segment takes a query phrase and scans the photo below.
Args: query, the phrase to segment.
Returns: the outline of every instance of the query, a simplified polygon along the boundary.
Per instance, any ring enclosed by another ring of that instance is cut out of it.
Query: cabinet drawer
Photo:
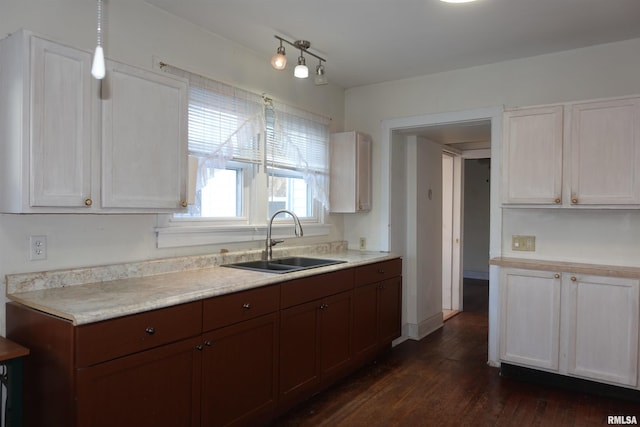
[[[281,286],[281,307],[288,307],[345,291],[353,288],[354,280],[354,269],[350,268],[329,273],[312,276],[283,283]]]
[[[208,299],[204,301],[203,308],[203,330],[206,331],[218,328],[273,312],[278,310],[279,306],[280,289],[278,285],[258,288]]]
[[[200,334],[202,318],[202,302],[195,302],[146,312],[76,327],[76,367],[88,366],[140,351]]]
[[[360,286],[385,280],[392,277],[396,277],[402,275],[402,260],[400,258],[361,266],[355,268],[355,285]]]

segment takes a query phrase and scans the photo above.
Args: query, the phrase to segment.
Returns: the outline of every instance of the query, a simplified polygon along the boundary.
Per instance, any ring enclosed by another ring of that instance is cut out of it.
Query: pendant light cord
[[[98,0],[97,9],[97,45],[100,46],[102,45],[101,40],[101,34],[102,30],[101,26],[102,22],[102,5],[103,1],[102,0]]]

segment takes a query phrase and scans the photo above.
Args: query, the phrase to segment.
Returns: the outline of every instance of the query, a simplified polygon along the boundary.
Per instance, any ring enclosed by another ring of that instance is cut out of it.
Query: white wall
[[[332,85],[317,87],[312,82],[294,79],[290,72],[277,72],[271,68],[268,57],[264,57],[192,25],[140,0],[113,0],[105,2],[103,36],[106,57],[133,65],[151,68],[154,56],[173,65],[258,93],[266,93],[275,98],[310,111],[332,117],[333,130],[342,130],[344,111],[344,90]],[[232,250],[245,247],[258,248],[260,243],[158,250],[155,246],[156,215],[0,215],[0,278],[6,274],[115,263],[193,254],[216,252],[224,247]],[[3,0],[0,4],[0,38],[23,27],[62,43],[92,51],[96,42],[96,0]],[[28,262],[27,251],[28,235],[48,235],[48,260]],[[304,238],[305,243],[342,239],[342,217],[338,215],[330,217],[334,225],[328,238]],[[0,299],[0,332],[4,331],[4,299]]]
[[[347,89],[345,103],[345,128],[360,130],[373,136],[373,171],[388,167],[388,160],[380,149],[382,125],[383,120],[501,106],[511,107],[640,94],[640,39],[631,40],[574,50],[402,80]],[[374,201],[372,211],[365,215],[345,217],[345,237],[351,245],[357,244],[357,236],[365,230],[369,230],[368,242],[369,248],[386,250],[386,239],[382,237],[386,229],[383,212],[387,207],[374,203],[387,186],[380,181],[380,174],[373,173]],[[504,235],[519,234],[524,225],[517,217],[505,225]],[[610,219],[612,214],[605,212],[596,215]],[[626,239],[621,244],[635,252],[638,248],[630,248]],[[543,226],[554,228],[553,221]],[[629,214],[636,219],[640,212]],[[538,252],[538,256],[547,256],[546,252]],[[543,241],[540,251],[548,246]]]

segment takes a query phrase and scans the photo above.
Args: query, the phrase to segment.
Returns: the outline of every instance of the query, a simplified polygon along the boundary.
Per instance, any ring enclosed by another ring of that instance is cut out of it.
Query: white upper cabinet
[[[91,91],[91,56],[85,52],[58,45],[33,36],[31,40],[31,70],[30,77],[31,97],[30,146],[31,150],[30,165],[30,206],[84,207],[91,198],[91,169],[92,113],[95,109],[95,103]]]
[[[187,171],[187,81],[166,75],[138,69],[108,61],[107,79],[100,82],[91,77],[91,53],[46,40],[27,31],[22,30],[0,41],[0,206],[0,213],[48,213],[169,212],[181,210],[186,203]]]
[[[626,98],[616,100],[598,101],[512,110],[504,113],[503,192],[503,205],[556,205],[566,207],[640,207],[640,98]]]
[[[503,154],[504,161],[503,178],[504,204],[528,203],[549,204],[560,204],[562,200],[562,152],[563,130],[563,109],[560,105],[551,107],[521,109],[505,112],[504,119],[504,138],[505,142]]]
[[[331,135],[331,161],[330,165],[331,175],[330,210],[337,213],[351,213],[371,210],[371,140],[370,136],[359,132],[351,131],[347,132],[335,133]]]
[[[571,172],[571,203],[583,205],[590,204],[640,204],[640,98],[611,101],[595,102],[571,105],[571,136],[570,140]]]
[[[21,30],[0,43],[0,134],[2,142],[0,146],[0,212],[44,212],[50,207],[63,209],[72,208],[86,210],[92,199],[91,162],[93,133],[92,120],[97,107],[97,99],[92,91],[91,68],[91,57],[89,53],[47,41]]]
[[[142,70],[108,60],[106,77],[103,81],[102,92],[102,206],[106,208],[150,208],[181,209],[186,207],[187,180],[187,84],[168,75]]]

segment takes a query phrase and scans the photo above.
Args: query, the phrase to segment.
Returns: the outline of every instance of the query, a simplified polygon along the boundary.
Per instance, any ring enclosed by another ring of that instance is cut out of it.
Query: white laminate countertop
[[[592,264],[571,262],[516,258],[504,257],[490,259],[490,264],[502,267],[563,272],[569,273],[616,277],[637,279],[640,278],[640,267],[621,266],[598,264]]]
[[[261,272],[218,266],[174,272],[143,277],[137,277],[28,291],[11,293],[7,295],[10,300],[52,315],[70,320],[75,326],[170,306],[304,277],[396,258],[400,256],[388,253],[348,251],[344,252],[309,256],[347,261],[344,263],[281,274]]]

